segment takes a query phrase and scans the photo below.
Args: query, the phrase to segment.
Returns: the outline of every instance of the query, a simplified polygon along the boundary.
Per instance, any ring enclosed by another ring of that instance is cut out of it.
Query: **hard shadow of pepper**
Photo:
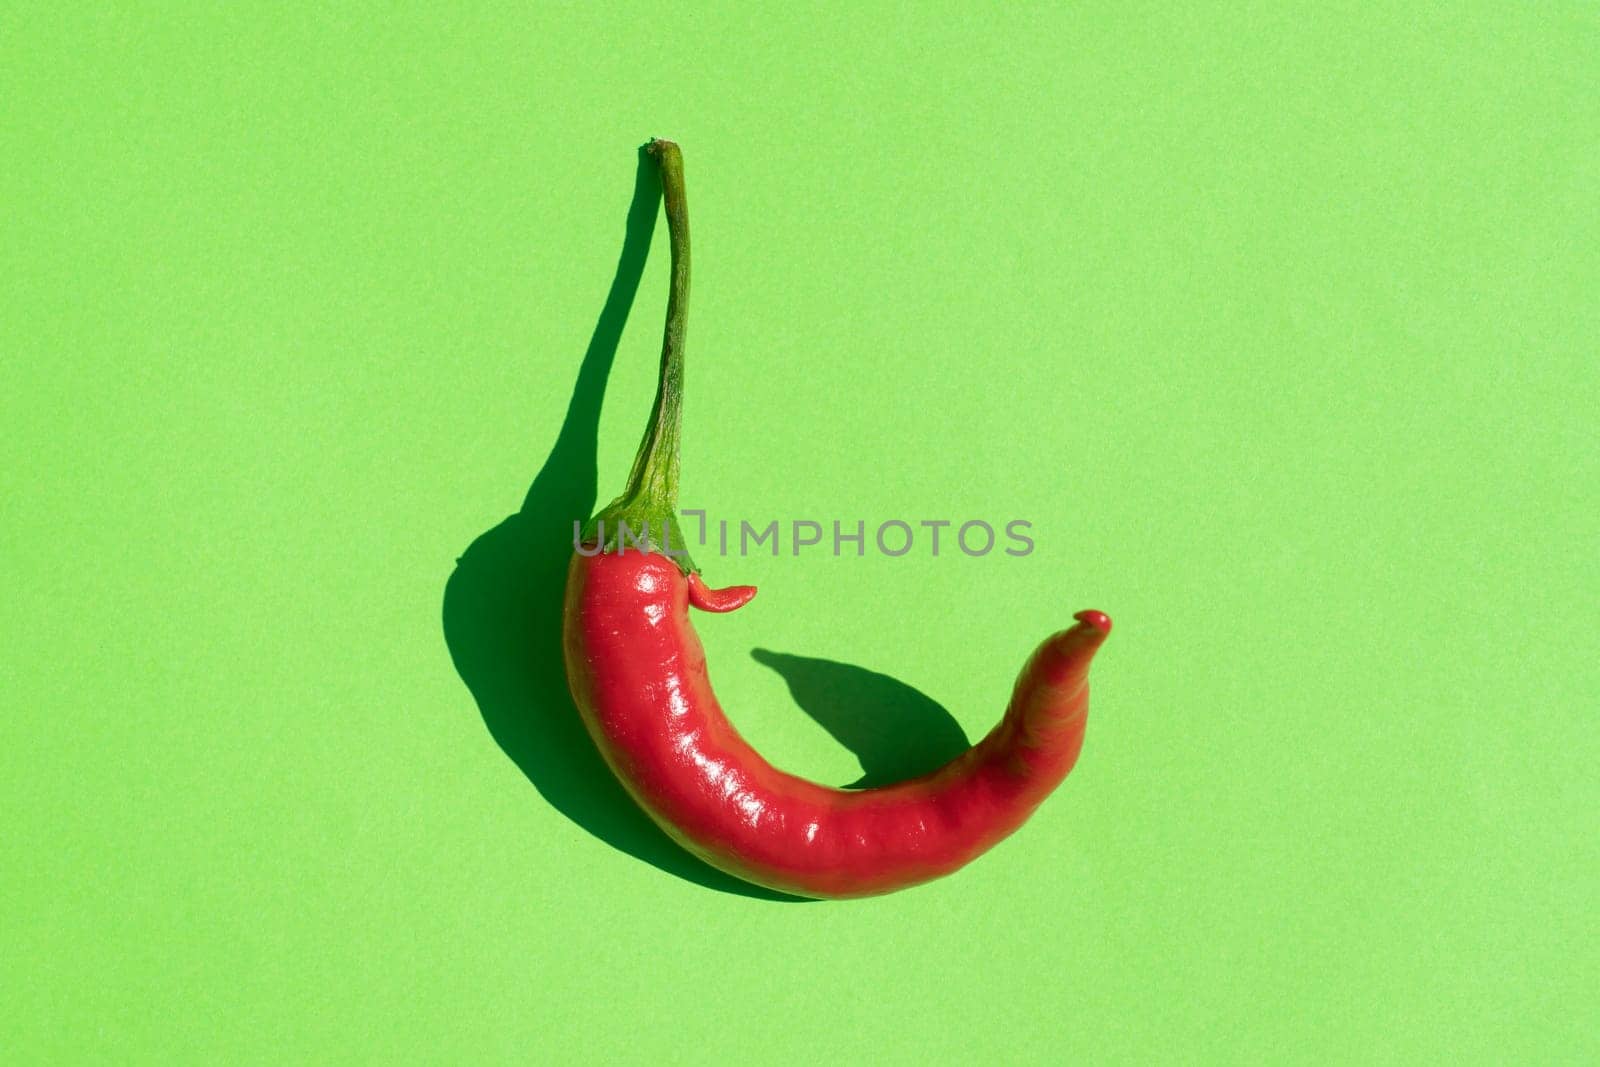
[[[788,901],[801,899],[754,886],[710,867],[675,844],[633,802],[604,763],[583,726],[567,688],[561,649],[562,607],[567,565],[572,553],[571,522],[591,516],[597,499],[597,429],[608,374],[647,261],[661,196],[656,165],[641,148],[622,250],[607,298],[588,344],[557,441],[528,491],[519,511],[476,538],[460,557],[446,584],[442,609],[443,633],[456,670],[472,693],[492,738],[554,808],[602,841],[661,870],[711,889],[762,899]]]
[[[855,753],[864,774],[844,788],[869,788],[914,778],[935,770],[968,749],[970,743],[960,725],[945,708],[921,692],[887,675],[835,661],[757,649],[750,654],[756,661],[774,670],[785,680],[796,703],[844,747]]]

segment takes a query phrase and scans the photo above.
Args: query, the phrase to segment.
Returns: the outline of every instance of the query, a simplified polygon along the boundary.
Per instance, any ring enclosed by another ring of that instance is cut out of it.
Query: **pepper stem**
[[[645,148],[658,161],[670,239],[671,278],[660,366],[660,379],[653,410],[623,493],[593,517],[584,532],[584,541],[612,553],[632,547],[662,553],[672,558],[686,574],[695,572],[677,517],[684,342],[689,298],[690,250],[682,155],[677,143],[655,138]]]

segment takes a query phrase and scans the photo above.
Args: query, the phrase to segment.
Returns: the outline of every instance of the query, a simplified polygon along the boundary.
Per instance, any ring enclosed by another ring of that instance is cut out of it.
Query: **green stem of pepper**
[[[656,138],[645,149],[658,161],[670,239],[671,279],[661,359],[660,380],[653,411],[623,493],[593,517],[583,535],[586,544],[600,544],[609,553],[641,547],[671,556],[686,574],[697,570],[687,553],[687,546],[677,515],[684,344],[689,294],[690,250],[682,155],[676,143]]]

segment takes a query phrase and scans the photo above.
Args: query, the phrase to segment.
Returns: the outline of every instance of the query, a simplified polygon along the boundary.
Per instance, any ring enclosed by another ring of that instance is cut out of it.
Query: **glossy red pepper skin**
[[[1080,612],[1075,626],[1048,638],[1025,663],[1004,718],[986,738],[937,771],[906,782],[861,791],[828,788],[775,769],[744,741],[724,716],[710,685],[704,652],[687,614],[691,604],[706,610],[733,610],[755,595],[752,586],[713,591],[662,554],[633,550],[574,556],[570,565],[565,608],[564,648],[570,689],[589,731],[608,764],[642,808],[683,847],[722,870],[773,889],[815,898],[859,897],[889,892],[939,877],[965,864],[1016,830],[1071,770],[1081,750],[1087,715],[1089,663],[1111,628],[1110,619],[1098,612]]]

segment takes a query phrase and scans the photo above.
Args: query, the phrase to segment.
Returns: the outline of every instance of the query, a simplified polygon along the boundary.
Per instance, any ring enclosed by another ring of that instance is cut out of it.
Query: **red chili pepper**
[[[858,791],[825,787],[775,769],[742,739],[725,717],[711,689],[703,649],[687,615],[689,606],[712,612],[734,611],[755,596],[754,586],[708,589],[689,558],[676,516],[684,332],[688,297],[689,249],[681,154],[675,144],[657,139],[648,147],[659,163],[671,239],[672,279],[655,411],[623,495],[594,517],[569,568],[563,645],[570,688],[588,729],[608,764],[641,807],[684,848],[713,865],[748,881],[801,896],[830,898],[872,895],[915,885],[957,869],[1017,829],[1072,768],[1081,749],[1087,713],[1089,663],[1112,626],[1100,611],[1079,612],[1076,625],[1045,640],[1024,665],[1003,720],[983,740],[938,770],[908,782]],[[623,539],[623,523],[645,543],[644,550]]]

